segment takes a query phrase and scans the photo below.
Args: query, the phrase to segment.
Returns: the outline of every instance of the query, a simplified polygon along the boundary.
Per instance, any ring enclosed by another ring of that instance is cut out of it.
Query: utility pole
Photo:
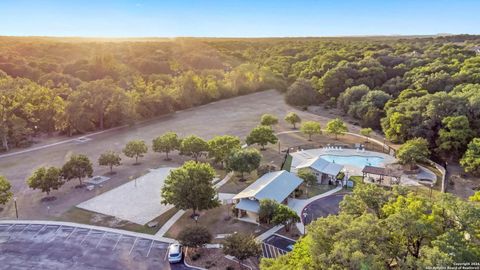
[[[17,197],[14,197],[14,203],[15,209],[16,217],[17,221],[19,217],[18,215],[18,211],[17,202]]]

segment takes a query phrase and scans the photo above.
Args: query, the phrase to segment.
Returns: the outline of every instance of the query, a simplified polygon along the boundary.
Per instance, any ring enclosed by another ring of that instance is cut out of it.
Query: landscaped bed
[[[220,205],[222,206],[206,211],[201,211],[198,220],[198,225],[208,228],[214,239],[213,242],[218,243],[223,241],[222,237],[217,238],[218,235],[222,235],[236,233],[234,232],[258,235],[262,233],[268,229],[268,227],[261,225],[260,226],[255,224],[237,220],[232,216],[231,205]],[[165,236],[172,238],[177,238],[179,232],[186,227],[189,226],[195,225],[195,220],[191,218],[192,212],[190,209],[168,230]]]
[[[302,234],[304,232],[300,232],[297,227],[298,226],[292,225],[289,231],[287,232],[285,228],[286,227],[284,227],[276,232],[276,234],[278,234],[284,236],[293,240],[298,240]]]
[[[224,269],[237,270],[246,269],[246,267],[241,268],[238,262],[227,259],[223,253],[222,249],[216,248],[206,249],[208,248],[199,248],[194,251],[192,250],[188,250],[185,259],[188,264],[193,266],[200,267],[212,270],[226,270]],[[258,268],[259,263],[257,259],[253,258],[244,261],[243,264],[252,267]]]
[[[307,199],[329,191],[336,188],[336,186],[334,185],[320,184],[316,183],[316,184],[310,186],[302,189],[302,194],[296,199]]]

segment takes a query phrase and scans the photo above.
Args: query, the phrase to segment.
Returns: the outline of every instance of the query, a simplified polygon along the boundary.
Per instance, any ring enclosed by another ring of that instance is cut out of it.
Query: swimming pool
[[[381,157],[371,156],[370,157],[354,155],[350,156],[332,155],[321,155],[321,158],[326,160],[330,162],[332,162],[343,165],[351,165],[359,168],[363,168],[365,166],[374,166],[378,167],[382,165],[385,159]]]

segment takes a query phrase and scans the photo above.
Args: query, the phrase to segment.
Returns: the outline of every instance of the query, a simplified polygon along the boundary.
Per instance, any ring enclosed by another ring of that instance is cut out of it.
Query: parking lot
[[[131,233],[125,232],[125,234],[113,231],[87,227],[80,227],[55,224],[16,224],[0,223],[0,269],[67,269],[71,270],[92,269],[190,269],[181,264],[171,266],[166,259],[168,244],[148,237],[144,237]]]
[[[275,234],[265,239],[262,243],[262,256],[266,258],[275,258],[279,256],[283,255],[291,251],[292,246],[295,244],[295,241],[282,236],[277,234]]]

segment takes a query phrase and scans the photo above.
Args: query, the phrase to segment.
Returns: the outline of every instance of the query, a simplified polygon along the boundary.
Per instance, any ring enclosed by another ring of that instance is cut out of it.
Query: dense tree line
[[[91,42],[83,41],[67,42],[55,39],[23,39],[0,37],[0,134],[3,150],[28,145],[33,136],[43,133],[51,134],[55,132],[71,135],[133,123],[137,120],[145,119],[221,99],[249,93],[259,90],[284,87],[281,79],[266,66],[244,60],[234,59],[204,42],[193,40],[187,40],[144,42]]]
[[[351,117],[358,119],[361,126],[383,131],[389,140],[399,143],[419,137],[427,139],[432,153],[444,159],[461,157],[471,139],[480,136],[480,75],[480,57],[473,49],[480,44],[479,36],[460,35],[456,36],[420,38],[334,38],[310,39],[248,40],[240,41],[208,42],[213,46],[233,56],[240,56],[249,61],[268,66],[289,85],[285,98],[291,105],[302,106],[323,104],[327,107],[336,107]],[[462,117],[464,126],[452,131],[451,127],[454,119],[444,119],[450,117]],[[445,143],[453,139],[456,143]]]
[[[450,150],[444,139],[455,135],[448,126],[447,116],[466,117],[468,122],[468,137],[457,140],[461,145],[451,146],[457,159],[461,157],[471,139],[479,136],[480,56],[473,50],[480,42],[479,36],[460,35],[456,36],[416,38],[318,38],[266,39],[197,39],[110,41],[79,39],[45,39],[0,37],[0,90],[3,94],[0,103],[0,134],[5,148],[27,144],[32,136],[39,132],[51,133],[57,130],[69,135],[120,125],[220,99],[269,88],[286,90],[286,101],[297,106],[323,104],[328,107],[337,107],[350,116],[359,120],[361,126],[383,131],[389,140],[400,143],[419,137],[427,139],[432,153],[440,157]]]

